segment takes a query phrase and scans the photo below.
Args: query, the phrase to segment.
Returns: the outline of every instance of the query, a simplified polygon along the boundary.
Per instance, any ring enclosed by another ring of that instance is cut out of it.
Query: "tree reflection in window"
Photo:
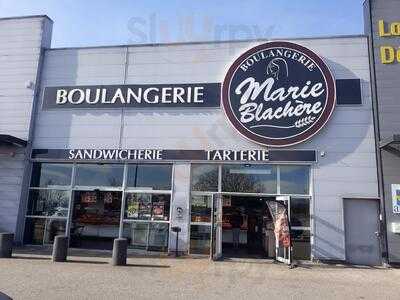
[[[192,191],[218,191],[218,165],[202,165],[192,165]]]
[[[275,194],[277,191],[277,175],[276,166],[256,165],[224,165],[222,169],[222,192],[227,192],[259,193],[266,193]]]

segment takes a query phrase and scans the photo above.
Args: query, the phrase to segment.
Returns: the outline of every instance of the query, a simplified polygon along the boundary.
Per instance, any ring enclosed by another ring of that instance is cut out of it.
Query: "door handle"
[[[380,233],[381,232],[377,231],[373,234],[377,235],[375,236],[379,238],[380,237]]]

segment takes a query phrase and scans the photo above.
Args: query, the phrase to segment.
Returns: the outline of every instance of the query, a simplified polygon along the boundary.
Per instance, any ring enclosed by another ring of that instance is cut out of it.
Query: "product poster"
[[[396,214],[400,214],[400,184],[392,184],[392,199],[393,213]]]
[[[164,216],[164,202],[154,202],[153,205],[153,219],[158,220],[162,220]]]
[[[127,211],[127,217],[130,218],[138,218],[139,207],[139,203],[135,201],[136,202],[132,201],[131,200],[128,204]]]

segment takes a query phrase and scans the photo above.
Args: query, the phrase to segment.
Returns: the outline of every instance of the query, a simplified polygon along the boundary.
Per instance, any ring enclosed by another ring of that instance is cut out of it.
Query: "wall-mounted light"
[[[326,156],[326,152],[325,151],[321,151],[320,154],[321,157],[325,157]]]
[[[34,82],[30,80],[29,80],[25,82],[25,88],[29,89],[33,89],[34,87]]]

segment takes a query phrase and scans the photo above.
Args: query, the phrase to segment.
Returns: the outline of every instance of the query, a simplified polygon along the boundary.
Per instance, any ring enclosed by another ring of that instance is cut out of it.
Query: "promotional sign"
[[[396,214],[400,214],[400,184],[392,184],[392,197],[393,213]]]
[[[230,68],[223,83],[222,90],[222,103],[227,117],[236,130],[249,140],[268,146],[282,147],[301,143],[316,134],[328,121],[335,107],[336,99],[336,91],[335,82],[331,73],[320,57],[310,50],[302,46],[287,42],[271,42],[254,47],[239,57]]]
[[[400,38],[400,17],[398,22],[385,22],[385,20],[378,20],[378,32],[380,38],[388,38],[390,43],[395,38]],[[380,46],[380,58],[382,64],[387,64],[400,63],[400,54],[399,41],[397,41],[397,46],[388,45],[384,45]]]
[[[202,83],[200,84],[165,84],[143,85],[120,85],[86,86],[54,87],[46,87],[44,90],[42,109],[46,110],[53,109],[72,108],[76,109],[89,108],[117,108],[126,107],[143,108],[156,107],[160,108],[181,107],[220,107],[220,84],[216,83]]]

